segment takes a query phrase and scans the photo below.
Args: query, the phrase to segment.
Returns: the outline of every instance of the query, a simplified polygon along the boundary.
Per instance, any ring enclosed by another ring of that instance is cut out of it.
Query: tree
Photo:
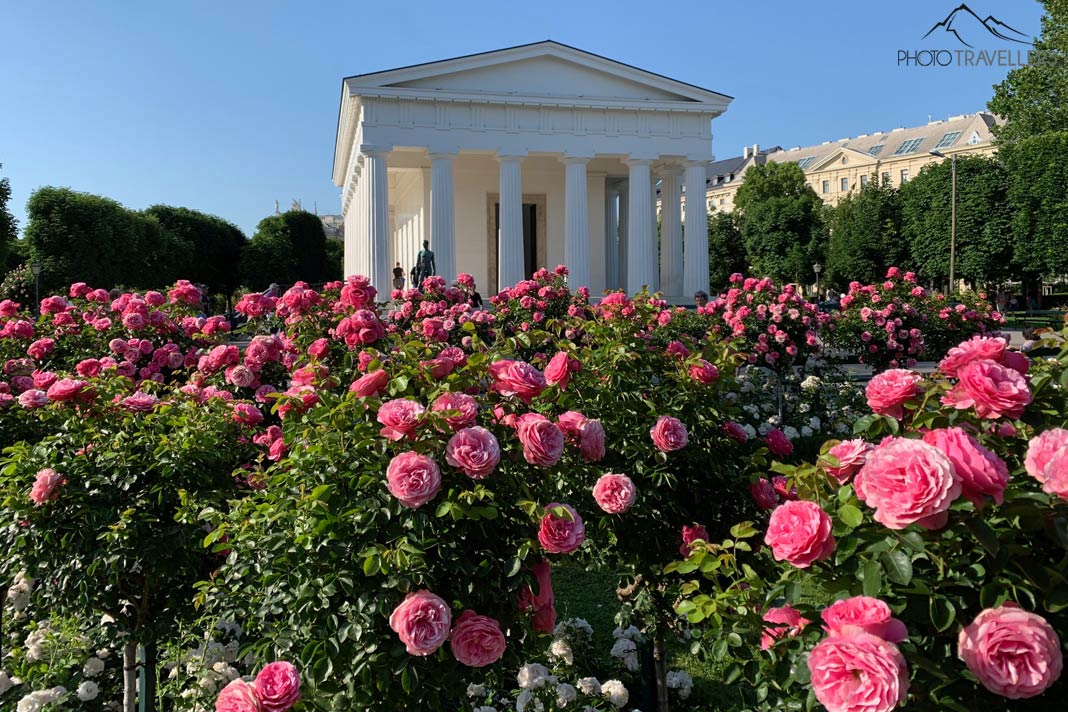
[[[999,161],[984,157],[959,157],[957,161],[958,180],[957,187],[956,277],[978,285],[995,285],[1013,278],[1016,274],[1013,265],[1014,242],[1011,228],[1012,212],[1007,197],[1009,177]],[[908,242],[914,264],[922,278],[940,283],[948,283],[951,231],[951,160],[926,165],[918,176],[901,188],[903,234]]]
[[[6,264],[9,252],[17,238],[17,221],[7,206],[11,196],[11,191],[9,179],[3,176],[0,180],[0,267]]]
[[[794,163],[768,163],[750,168],[735,198],[736,211],[740,215],[739,224],[750,261],[757,273],[781,281],[799,282],[812,274],[811,266],[823,232],[822,201],[807,183],[803,171]]]
[[[340,240],[332,240],[328,239],[326,243],[327,269],[324,278],[329,281],[341,280],[343,276],[344,243]]]
[[[211,292],[228,295],[238,288],[240,283],[238,270],[241,252],[246,242],[244,234],[233,224],[219,217],[187,208],[164,205],[154,205],[144,212],[157,220],[164,234],[170,236],[177,242],[188,245],[188,252],[181,257],[182,271],[181,277],[207,286]]]
[[[1030,281],[1040,276],[1049,278],[1068,273],[1068,252],[1065,248],[1065,237],[1068,233],[1068,194],[1064,191],[1068,181],[1068,131],[1024,138],[1002,149],[1000,155],[1008,172],[1008,198],[1015,212],[1012,217],[1012,230],[1016,244],[1015,262],[1021,277]]]
[[[736,273],[744,273],[748,271],[747,257],[743,238],[735,214],[726,212],[718,211],[708,216],[709,276],[710,289],[715,293],[723,292],[728,288],[730,275]]]
[[[241,261],[241,279],[245,285],[261,288],[271,283],[290,284],[298,280],[314,283],[326,281],[332,274],[336,274],[336,266],[332,271],[327,254],[326,240],[320,219],[314,214],[301,210],[292,210],[285,213],[269,216],[260,221],[254,236],[245,246]]]
[[[994,132],[999,142],[1008,145],[1029,136],[1068,130],[1068,0],[1042,0],[1047,14],[1043,17],[1041,33],[1034,45],[1034,52],[1030,62],[1008,73],[1006,79],[995,87],[995,94],[987,106],[993,113],[1008,120],[1006,124],[993,127]]]
[[[889,266],[905,266],[909,257],[908,243],[902,237],[900,197],[897,190],[888,184],[880,185],[873,179],[857,193],[850,194],[829,211],[830,232],[827,256],[827,281],[843,292],[851,280],[869,284],[883,279]]]

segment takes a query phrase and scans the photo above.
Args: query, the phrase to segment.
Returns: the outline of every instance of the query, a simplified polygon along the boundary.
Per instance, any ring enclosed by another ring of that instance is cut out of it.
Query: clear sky
[[[303,2],[272,0],[182,0],[178,2],[3,0],[0,4],[0,162],[13,187],[13,209],[24,227],[26,199],[37,186],[56,185],[106,195],[136,210],[157,203],[186,206],[228,218],[250,235],[259,219],[296,198],[321,214],[340,212],[339,193],[330,180],[341,77],[547,39],[552,39],[736,97],[728,112],[713,124],[717,158],[740,155],[743,145],[805,145],[982,110],[1006,68],[897,67],[897,50],[961,46],[949,38],[920,40],[927,31],[960,3],[941,0],[820,0],[811,3],[776,0],[659,2],[567,0],[462,2],[458,0],[328,0]],[[979,16],[992,15],[1027,34],[1038,34],[1041,5],[1032,0],[968,0]],[[989,36],[975,39],[976,49],[1018,49]]]

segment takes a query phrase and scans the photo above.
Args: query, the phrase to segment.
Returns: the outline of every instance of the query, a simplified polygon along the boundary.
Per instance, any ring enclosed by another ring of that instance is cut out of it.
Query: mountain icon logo
[[[1014,42],[1022,44],[1032,44],[1030,37],[989,14],[984,20],[966,4],[962,4],[949,13],[945,19],[937,23],[924,35],[924,39],[941,29],[945,32],[953,35],[960,43],[969,48],[974,47],[964,37],[971,39],[978,33],[981,37],[980,27],[993,36],[1005,41]]]

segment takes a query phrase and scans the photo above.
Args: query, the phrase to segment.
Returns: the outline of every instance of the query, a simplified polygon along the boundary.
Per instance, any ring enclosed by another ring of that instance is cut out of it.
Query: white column
[[[685,296],[690,297],[697,291],[709,292],[708,232],[706,190],[706,162],[697,161],[686,163],[685,180],[686,206],[683,285]]]
[[[521,156],[498,156],[500,166],[499,187],[499,213],[500,231],[498,245],[498,288],[510,287],[526,278],[526,270],[524,250],[522,204]]]
[[[629,274],[627,244],[629,236],[629,180],[620,187],[618,223],[617,235],[618,239],[619,259],[616,269],[616,288],[625,290],[629,292],[627,279]]]
[[[655,217],[651,192],[651,159],[627,159],[629,169],[627,251],[627,274],[626,289],[631,294],[638,292],[646,285],[652,293],[658,290],[658,265],[656,245],[652,230]]]
[[[582,157],[566,157],[561,159],[565,165],[565,230],[564,261],[569,271],[569,285],[573,291],[582,286],[589,286],[590,280],[590,238],[586,167],[589,159]]]
[[[661,180],[660,201],[661,205],[660,226],[660,273],[661,289],[666,296],[679,297],[683,295],[683,254],[681,212],[680,204],[681,198],[681,178],[682,172],[678,167],[672,166],[661,171]]]
[[[388,300],[391,288],[390,253],[389,243],[391,232],[389,213],[388,188],[387,149],[377,147],[361,146],[361,152],[365,157],[365,169],[364,178],[365,186],[367,237],[368,279],[377,290],[379,300]]]
[[[611,184],[606,187],[606,209],[605,213],[606,233],[605,267],[606,281],[606,289],[615,289],[619,287],[618,278],[618,268],[620,259],[618,239],[619,227],[619,219],[617,202],[621,193],[617,185]]]
[[[448,286],[456,279],[455,251],[455,217],[453,171],[453,159],[456,154],[446,153],[430,153],[431,163],[431,217],[430,248],[435,252],[435,261],[436,273],[445,279]]]

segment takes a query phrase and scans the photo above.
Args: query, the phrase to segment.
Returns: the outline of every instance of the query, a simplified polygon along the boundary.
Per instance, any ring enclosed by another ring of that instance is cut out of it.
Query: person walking
[[[404,286],[404,270],[398,260],[393,269],[393,288],[396,290],[403,290]]]

